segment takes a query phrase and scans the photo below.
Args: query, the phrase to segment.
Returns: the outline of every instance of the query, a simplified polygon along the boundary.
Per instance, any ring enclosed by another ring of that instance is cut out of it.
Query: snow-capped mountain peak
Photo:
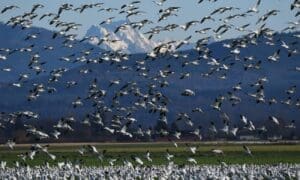
[[[141,53],[150,52],[156,45],[156,43],[152,41],[147,39],[144,35],[136,30],[130,26],[129,26],[127,21],[118,21],[107,25],[107,24],[99,26],[94,25],[89,28],[86,34],[86,37],[92,37],[90,41],[90,43],[100,45],[100,47],[107,50],[111,50],[115,51],[120,50],[127,53]],[[114,32],[118,26],[122,25],[126,28],[120,28],[118,32]]]

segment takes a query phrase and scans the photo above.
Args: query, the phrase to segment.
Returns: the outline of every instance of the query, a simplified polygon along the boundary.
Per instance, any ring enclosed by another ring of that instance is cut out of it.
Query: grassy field
[[[136,143],[132,144],[126,143],[119,143],[113,144],[106,143],[104,144],[99,144],[95,145],[100,153],[101,151],[106,149],[106,153],[103,162],[98,159],[96,155],[88,154],[82,156],[76,151],[84,145],[82,144],[65,144],[59,145],[55,144],[51,144],[48,151],[57,156],[56,160],[52,160],[44,153],[38,153],[34,159],[34,160],[27,159],[25,163],[31,165],[40,165],[48,162],[51,164],[56,164],[63,161],[80,162],[84,165],[89,166],[101,166],[108,165],[108,161],[111,159],[118,159],[114,164],[121,165],[125,159],[132,161],[132,156],[138,156],[144,161],[146,165],[150,165],[155,164],[155,165],[166,164],[167,160],[165,156],[167,148],[170,154],[174,155],[173,161],[178,164],[187,164],[187,158],[192,157],[196,159],[199,164],[219,164],[220,162],[224,162],[228,164],[241,164],[245,163],[258,164],[294,163],[300,163],[300,144],[288,145],[279,144],[267,145],[246,145],[252,150],[253,156],[248,156],[244,151],[242,145],[232,144],[220,144],[216,145],[197,143],[189,144],[193,146],[199,146],[195,155],[191,153],[185,143],[178,143],[178,148],[175,148],[172,143]],[[14,150],[9,150],[8,147],[2,146],[0,148],[0,161],[6,161],[10,167],[16,161],[23,162],[18,155],[23,154],[30,151],[30,145],[19,145],[14,148]],[[220,149],[224,151],[224,155],[217,156],[211,153],[211,149]],[[148,149],[151,153],[152,163],[148,162],[144,157]]]

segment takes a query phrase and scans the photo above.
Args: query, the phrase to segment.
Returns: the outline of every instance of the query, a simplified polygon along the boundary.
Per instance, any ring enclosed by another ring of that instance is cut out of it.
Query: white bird
[[[176,131],[173,135],[176,139],[180,139],[181,133],[182,132]]]
[[[55,131],[50,134],[56,139],[59,139],[59,137],[61,134],[62,133],[56,130],[53,130]]]
[[[86,151],[87,150],[83,147],[81,147],[81,148],[77,150],[80,155],[84,155],[84,154]]]
[[[115,129],[110,128],[108,127],[104,127],[104,130],[108,131],[109,133],[114,134],[115,133]]]
[[[189,89],[185,89],[181,94],[183,96],[195,96],[195,92]]]
[[[137,162],[139,165],[143,165],[144,163],[140,158],[135,156],[135,157],[132,158],[135,160],[136,164]]]
[[[0,166],[2,170],[5,170],[6,168],[7,162],[5,161],[1,161]]]
[[[200,129],[202,128],[200,125],[198,129],[197,127],[194,131],[190,132],[192,134],[198,137],[200,139],[198,140],[202,140],[202,135],[200,133]]]
[[[217,149],[212,149],[211,152],[216,155],[224,155],[224,154],[223,150]]]
[[[188,158],[187,160],[188,162],[193,164],[197,164],[197,161],[193,158]]]
[[[193,146],[190,146],[189,149],[192,153],[193,154],[195,154],[197,150],[197,147]]]
[[[123,135],[128,136],[131,138],[134,136],[129,132],[127,131],[127,127],[125,124],[121,129],[120,131],[117,131]]]
[[[239,129],[237,126],[234,126],[229,132],[234,136],[236,136]]]
[[[47,154],[52,160],[56,160],[56,156],[54,154],[48,153]]]
[[[269,56],[268,57],[267,59],[271,61],[276,62],[279,60],[280,56],[279,57],[280,49],[279,49],[275,52],[273,52],[275,53]]]
[[[29,158],[29,159],[33,160],[35,156],[37,151],[33,150],[31,151],[27,154]]]
[[[250,148],[245,145],[243,145],[243,148],[246,153],[247,154],[251,156],[253,156],[251,151]]]
[[[240,115],[240,118],[244,125],[247,125],[248,124],[248,120],[247,119],[244,115]]]
[[[284,41],[280,41],[282,42],[282,45],[281,46],[286,49],[289,49],[289,47]]]
[[[171,159],[175,157],[173,156],[175,155],[169,154],[168,148],[165,156],[168,161],[169,161],[173,160]]]
[[[114,163],[118,160],[116,159],[110,159],[109,162],[110,166],[114,166]]]
[[[100,25],[107,24],[111,24],[113,19],[116,17],[110,17],[100,23]]]
[[[76,100],[72,102],[73,107],[75,108],[79,106],[83,106],[83,102],[82,102],[80,97],[76,97],[78,98]]]
[[[152,162],[152,158],[150,156],[150,151],[147,151],[145,157],[147,160],[147,161]]]
[[[94,154],[99,154],[99,153],[96,147],[92,145],[88,145],[89,150]]]
[[[274,116],[270,116],[269,119],[274,123],[277,125],[280,125],[279,120]]]
[[[15,141],[13,140],[8,140],[6,144],[11,150],[13,150],[15,145],[16,145]]]

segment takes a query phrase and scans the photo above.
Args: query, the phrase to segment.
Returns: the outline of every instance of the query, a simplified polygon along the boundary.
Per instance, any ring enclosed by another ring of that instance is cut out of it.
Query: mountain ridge
[[[39,114],[41,121],[48,119],[56,121],[63,117],[73,115],[79,122],[88,114],[94,111],[93,103],[88,100],[86,96],[92,82],[97,78],[97,84],[101,90],[107,90],[107,95],[103,98],[103,102],[108,108],[112,108],[114,112],[118,112],[115,108],[116,104],[112,100],[116,92],[128,82],[135,82],[139,85],[140,93],[148,93],[150,83],[154,85],[164,94],[168,94],[169,102],[167,118],[170,123],[175,122],[180,112],[188,112],[197,107],[201,107],[205,113],[194,113],[190,116],[196,125],[209,125],[210,120],[220,119],[220,113],[212,109],[211,105],[219,94],[228,97],[227,93],[232,91],[232,87],[238,83],[243,81],[243,91],[234,93],[244,100],[235,106],[227,102],[222,105],[223,112],[229,113],[233,123],[239,123],[239,118],[240,114],[244,114],[255,123],[261,124],[268,119],[269,114],[277,116],[282,121],[287,122],[300,115],[296,107],[291,107],[280,103],[270,106],[267,104],[258,104],[255,106],[249,106],[249,103],[257,103],[248,94],[257,90],[249,85],[259,78],[267,76],[272,83],[267,83],[265,89],[268,99],[275,97],[283,102],[287,97],[284,92],[291,84],[300,84],[299,72],[293,71],[293,67],[300,67],[300,62],[296,59],[300,56],[298,54],[288,57],[288,52],[278,43],[272,46],[266,44],[267,40],[260,38],[257,45],[249,45],[248,47],[240,49],[240,59],[231,58],[227,58],[232,52],[223,45],[240,39],[233,39],[209,44],[207,47],[212,51],[211,56],[217,59],[221,63],[228,66],[232,66],[226,76],[225,81],[219,78],[224,75],[222,71],[208,77],[202,76],[212,70],[208,60],[199,57],[203,55],[195,50],[178,51],[180,57],[176,57],[169,55],[158,57],[156,60],[146,59],[147,54],[134,54],[128,55],[128,60],[119,62],[107,61],[99,61],[99,54],[94,54],[94,58],[98,61],[85,61],[71,68],[56,82],[49,82],[50,77],[49,72],[51,68],[44,74],[33,78],[24,83],[22,88],[13,87],[10,81],[2,84],[0,88],[1,99],[0,106],[3,112],[16,112],[30,110]],[[139,109],[132,114],[144,126],[154,126],[159,118],[158,114],[152,114],[138,105],[132,104],[137,101],[136,97],[130,93],[130,96],[125,96],[119,101],[126,107],[134,107]],[[35,100],[31,101],[27,101],[29,92],[33,88],[33,84],[42,84],[47,87],[54,87],[58,91],[51,93],[45,92]],[[152,78],[147,77],[157,77],[161,70],[170,66],[170,71],[177,72],[172,74],[166,79],[169,83],[167,87],[161,88],[163,81],[160,80],[156,81]],[[292,34],[278,34],[274,36],[275,42],[284,41],[288,43],[293,42]],[[279,49],[281,50],[279,61],[274,63],[267,60],[269,56]],[[261,61],[260,70],[253,69],[245,70],[244,63],[249,64]],[[195,93],[195,97],[184,97],[180,95],[185,88],[192,89]],[[72,103],[77,97],[82,97],[84,106],[73,109]],[[81,52],[92,48],[96,51],[101,50],[100,48],[84,43],[79,51]],[[244,62],[243,58],[247,57],[250,54],[255,54],[255,60],[248,60]],[[181,73],[190,72],[190,78],[180,79]],[[67,88],[67,81],[75,81],[78,83],[73,87]],[[185,62],[189,62],[197,60],[200,65],[187,65],[183,66]],[[147,70],[137,70],[140,61],[145,61],[143,67]],[[121,80],[119,85],[110,85],[112,80]],[[112,114],[108,112],[104,116],[110,120]],[[55,56],[64,56],[69,53],[58,54]],[[85,74],[80,72],[82,70],[90,70]],[[143,76],[142,72],[147,72],[147,76]],[[222,122],[220,121],[216,125],[221,126]],[[185,124],[181,124],[185,128],[189,128]],[[181,55],[187,55],[186,59]],[[18,64],[20,67],[24,64]],[[297,98],[296,94],[293,98]],[[2,48],[5,47],[3,43]]]

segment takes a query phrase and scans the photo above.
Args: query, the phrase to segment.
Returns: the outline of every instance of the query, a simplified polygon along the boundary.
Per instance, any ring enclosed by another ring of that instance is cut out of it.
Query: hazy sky
[[[139,6],[141,11],[145,11],[145,15],[136,16],[129,19],[132,21],[136,21],[144,19],[149,19],[155,22],[155,24],[149,25],[142,30],[142,32],[148,31],[150,27],[153,27],[159,25],[165,25],[173,23],[182,24],[188,21],[195,20],[199,20],[221,6],[233,6],[241,9],[214,16],[218,19],[216,22],[207,22],[203,24],[192,27],[189,31],[184,31],[180,29],[170,33],[162,33],[154,38],[156,40],[175,39],[184,38],[188,36],[197,29],[201,29],[207,27],[216,27],[222,24],[219,20],[220,19],[233,14],[245,12],[256,3],[256,0],[218,0],[218,2],[212,3],[207,0],[200,4],[196,4],[198,0],[169,0],[162,6],[157,5],[151,0],[142,0],[142,2]],[[84,3],[87,4],[101,2],[105,3],[103,7],[119,8],[124,4],[131,2],[126,0],[87,0],[83,1],[77,0],[53,0],[49,1],[39,0],[1,0],[1,10],[6,6],[14,4],[20,7],[20,9],[9,11],[3,14],[0,14],[0,21],[5,22],[11,17],[30,11],[33,4],[38,3],[45,5],[45,8],[37,10],[38,15],[51,12],[56,13],[60,5],[64,3],[71,3],[76,7]],[[259,8],[260,12],[251,17],[243,18],[239,18],[230,22],[236,26],[240,26],[249,23],[253,24],[248,29],[254,30],[256,27],[255,23],[258,18],[269,10],[273,9],[280,10],[279,16],[272,17],[267,21],[267,26],[275,30],[279,31],[286,27],[290,21],[296,21],[295,12],[290,12],[290,5],[293,0],[263,0]],[[82,27],[75,32],[83,37],[87,29],[92,25],[97,25],[102,21],[111,16],[116,16],[116,20],[125,19],[124,13],[121,17],[117,11],[110,13],[102,11],[97,13],[97,8],[92,9],[88,9],[81,14],[68,11],[62,14],[62,20],[69,22],[76,22],[82,24]],[[164,21],[157,23],[158,17],[158,11],[162,8],[164,9],[170,6],[178,6],[182,7],[178,13],[178,16],[173,16]],[[54,28],[48,25],[49,19],[46,18],[41,21],[35,20],[33,24],[35,26],[51,29]],[[224,38],[230,38],[239,36],[240,35],[236,30],[231,30],[222,37]],[[194,40],[201,37],[201,35],[194,34],[193,37]]]

